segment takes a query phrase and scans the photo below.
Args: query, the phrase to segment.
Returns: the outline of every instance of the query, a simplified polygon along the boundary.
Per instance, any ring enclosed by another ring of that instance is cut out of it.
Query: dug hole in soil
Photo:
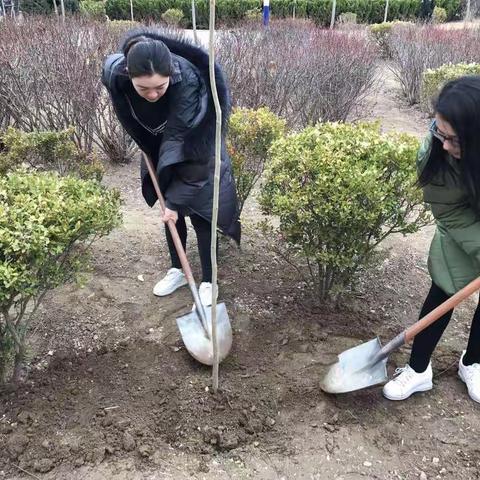
[[[432,228],[428,228],[411,237],[388,240],[389,254],[383,263],[360,282],[356,292],[336,307],[311,303],[299,278],[262,245],[251,225],[257,214],[254,202],[247,205],[242,251],[222,240],[220,247],[220,298],[226,302],[234,331],[234,348],[220,368],[220,393],[210,393],[211,370],[195,362],[184,349],[174,319],[189,310],[192,302],[187,287],[166,298],[153,297],[152,288],[169,266],[159,212],[144,205],[139,188],[137,163],[109,169],[105,182],[123,192],[124,225],[94,245],[93,270],[81,288],[70,284],[49,294],[40,312],[32,337],[32,358],[27,380],[18,390],[0,392],[0,478],[25,479],[197,479],[414,479],[418,478],[479,479],[479,409],[466,395],[465,386],[456,378],[456,364],[467,337],[474,301],[459,309],[434,357],[434,390],[397,404],[383,399],[379,387],[336,397],[322,393],[318,383],[339,352],[379,335],[385,341],[415,320],[429,284],[425,261]],[[375,110],[386,128],[419,125],[413,133],[422,134],[424,125],[407,109],[382,108],[383,103]],[[389,359],[392,370],[409,359],[406,347]],[[381,92],[387,105],[396,103],[388,77]],[[191,240],[188,254],[198,278],[198,256]]]

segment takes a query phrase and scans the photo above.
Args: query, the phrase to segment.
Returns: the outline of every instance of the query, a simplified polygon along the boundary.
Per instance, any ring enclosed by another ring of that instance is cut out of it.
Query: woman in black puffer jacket
[[[109,91],[118,119],[143,152],[152,160],[167,207],[163,218],[164,222],[174,220],[185,248],[187,236],[185,217],[189,216],[196,233],[202,269],[202,281],[199,291],[202,302],[208,306],[211,302],[211,260],[210,253],[216,119],[208,72],[208,53],[186,40],[174,39],[150,28],[128,32],[119,53],[110,55],[105,62],[102,75],[102,81]],[[240,227],[235,186],[231,164],[225,148],[225,133],[230,110],[229,93],[221,69],[216,65],[217,89],[223,116],[222,135],[222,155],[218,225],[222,232],[240,242]],[[161,296],[168,295],[187,283],[168,228],[166,234],[173,268],[155,285],[154,294]],[[158,198],[142,158],[141,174],[143,195],[148,205],[153,206]]]

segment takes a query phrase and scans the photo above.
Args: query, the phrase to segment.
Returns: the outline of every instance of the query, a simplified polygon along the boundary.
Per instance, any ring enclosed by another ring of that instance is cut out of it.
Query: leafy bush
[[[420,99],[422,77],[425,70],[438,67],[446,63],[480,62],[480,51],[478,47],[480,40],[480,29],[468,29],[456,30],[430,26],[420,27],[401,27],[393,29],[388,39],[388,46],[392,59],[390,66],[395,76],[399,79],[404,94],[410,104],[418,103]]]
[[[106,14],[105,5],[104,1],[90,0],[82,0],[80,3],[79,10],[81,14],[90,18],[102,21],[106,20]]]
[[[245,16],[243,17],[247,20],[252,21],[260,21],[262,18],[262,10],[259,8],[255,8],[257,9],[248,10],[245,12]]]
[[[442,87],[448,82],[457,78],[468,75],[480,75],[480,63],[475,63],[467,64],[463,63],[461,64],[447,64],[435,69],[429,69],[424,72],[421,91],[421,105],[423,110],[432,114],[433,112],[431,104],[431,100],[435,98],[439,93]]]
[[[372,84],[375,75],[376,63],[375,49],[362,32],[329,31],[316,29],[310,21],[291,21],[273,22],[268,30],[260,26],[236,29],[217,38],[218,59],[228,78],[232,91],[233,102],[237,106],[255,109],[266,106],[274,113],[287,119],[290,126],[296,127],[323,120],[343,120],[352,115]]]
[[[125,135],[114,115],[110,100],[100,78],[101,68],[106,55],[117,50],[120,32],[116,32],[105,23],[94,22],[83,17],[67,18],[65,22],[60,22],[55,18],[38,17],[34,18],[28,17],[21,23],[5,21],[0,30],[0,113],[0,119],[4,127],[8,124],[24,131],[61,131],[73,126],[75,130],[74,140],[80,149],[89,152],[95,145],[113,161],[124,160],[130,154],[126,148]]]
[[[432,19],[434,23],[438,24],[445,23],[447,20],[447,13],[445,9],[437,6],[434,9]]]
[[[9,127],[4,135],[0,136],[1,147],[0,152],[0,175],[4,175],[9,171],[27,166],[36,170],[54,170],[63,176],[73,174],[81,178],[101,180],[104,172],[103,166],[94,155],[79,151],[72,139],[74,130],[70,129],[62,132],[35,132],[27,133]]]
[[[230,118],[227,144],[227,148],[233,163],[240,213],[242,210],[245,202],[264,170],[269,148],[273,142],[283,136],[285,132],[285,122],[265,107],[257,110],[239,108],[234,110]]]
[[[37,309],[47,291],[75,279],[79,273],[85,270],[88,250],[94,240],[109,233],[120,221],[119,207],[120,203],[118,192],[107,190],[95,181],[86,181],[70,177],[61,178],[55,173],[37,173],[13,172],[0,177],[0,347],[14,347],[13,382],[20,378],[27,347],[26,338]],[[13,366],[8,364],[12,356],[4,351],[0,358],[0,382],[6,380],[7,373]]]
[[[171,26],[178,26],[182,20],[184,16],[182,10],[174,8],[173,8],[166,10],[161,16],[162,20]]]
[[[279,217],[279,227],[264,227],[269,231],[277,250],[295,266],[322,299],[326,298],[334,286],[342,288],[354,281],[355,274],[372,260],[377,245],[392,233],[412,233],[425,224],[428,216],[423,205],[421,192],[416,186],[415,159],[419,143],[414,137],[406,135],[381,135],[379,124],[363,123],[355,124],[323,123],[279,140],[272,145],[260,201],[264,213]]]

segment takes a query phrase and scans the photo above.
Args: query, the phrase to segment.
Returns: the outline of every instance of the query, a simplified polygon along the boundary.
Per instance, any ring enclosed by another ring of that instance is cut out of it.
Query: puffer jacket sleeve
[[[163,136],[163,140],[159,153],[159,168],[164,168],[170,165],[178,164],[183,161],[185,138],[189,130],[193,126],[199,107],[199,99],[200,83],[198,77],[192,72],[187,72],[186,77],[179,83],[170,87],[172,89],[170,100],[171,110]]]

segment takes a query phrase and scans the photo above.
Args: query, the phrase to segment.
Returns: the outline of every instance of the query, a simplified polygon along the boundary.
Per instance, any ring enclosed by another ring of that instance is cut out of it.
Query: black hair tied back
[[[127,63],[128,75],[132,78],[143,76],[151,76],[157,74],[167,77],[171,76],[173,70],[171,53],[167,46],[160,40],[155,39],[142,35],[132,37],[124,46],[123,50]]]

